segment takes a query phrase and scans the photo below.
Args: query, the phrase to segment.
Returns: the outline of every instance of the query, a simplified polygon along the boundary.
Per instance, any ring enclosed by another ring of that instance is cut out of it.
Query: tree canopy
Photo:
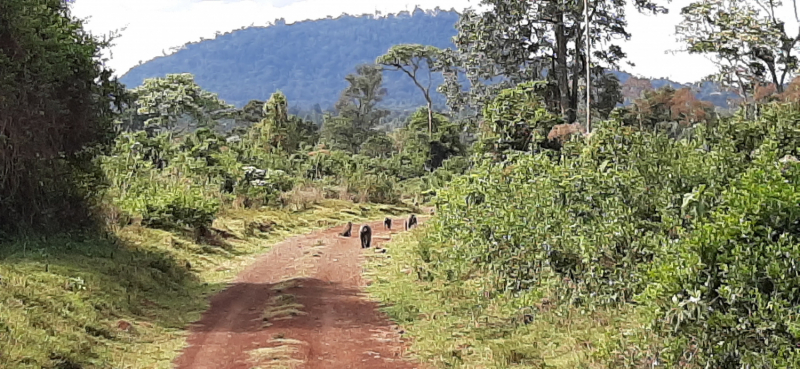
[[[788,16],[778,9],[783,5],[781,1],[763,0],[700,0],[692,3],[681,10],[682,22],[675,28],[688,53],[711,54],[719,69],[715,79],[738,89],[745,98],[752,96],[757,86],[768,83],[773,83],[778,93],[783,92],[787,82],[797,74],[799,64],[797,54],[800,50],[800,31],[795,35],[788,34],[786,30],[786,22],[782,17]]]
[[[462,14],[457,25],[458,33],[454,40],[457,48],[457,72],[448,74],[448,78],[455,80],[461,74],[465,74],[470,84],[469,92],[459,91],[459,85],[452,82],[445,84],[441,90],[451,99],[456,99],[475,106],[485,105],[502,89],[513,87],[519,83],[546,78],[557,83],[557,94],[555,98],[559,112],[569,122],[575,121],[580,92],[580,84],[586,85],[585,77],[587,68],[591,68],[592,74],[599,76],[605,73],[605,68],[618,68],[619,62],[627,56],[614,40],[630,38],[624,11],[627,1],[589,1],[589,34],[592,51],[592,65],[587,65],[584,12],[584,2],[488,0],[481,0],[479,4],[489,9],[483,13],[470,8]],[[637,0],[632,3],[640,12],[666,13],[667,9],[650,0]]]

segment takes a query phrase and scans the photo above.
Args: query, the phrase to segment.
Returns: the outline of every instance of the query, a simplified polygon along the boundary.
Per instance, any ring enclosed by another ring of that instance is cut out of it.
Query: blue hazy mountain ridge
[[[402,12],[385,16],[365,15],[360,16],[344,15],[338,17],[287,24],[282,19],[267,27],[249,27],[219,35],[214,39],[186,44],[173,54],[158,57],[134,67],[121,77],[121,81],[130,88],[138,86],[147,78],[160,77],[173,73],[191,73],[202,88],[216,93],[227,102],[240,108],[252,99],[265,100],[275,91],[282,90],[293,107],[310,108],[316,104],[325,109],[332,107],[347,84],[345,76],[353,72],[358,64],[371,63],[393,45],[407,43],[430,45],[442,48],[453,47],[452,38],[456,33],[455,25],[459,17],[456,11],[424,11],[416,8],[413,12]],[[407,75],[401,72],[386,72],[384,76],[384,86],[388,92],[381,106],[396,109],[412,109],[426,104],[422,94]],[[691,84],[698,98],[720,107],[727,107],[726,97],[734,95],[724,92],[713,82]],[[676,88],[688,86],[662,78],[651,80],[654,88],[670,85]],[[432,97],[436,106],[443,106],[445,97],[435,92]],[[624,83],[632,75],[619,71],[611,71]],[[433,73],[432,90],[442,82],[441,76]],[[423,83],[427,82],[427,73],[421,73]]]

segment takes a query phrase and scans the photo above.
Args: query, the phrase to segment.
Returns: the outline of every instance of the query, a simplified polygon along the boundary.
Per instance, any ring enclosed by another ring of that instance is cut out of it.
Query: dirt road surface
[[[373,231],[372,249],[361,250],[358,234],[359,224],[353,224],[352,236],[348,238],[338,236],[342,226],[289,239],[276,245],[236,278],[230,286],[212,298],[210,307],[190,329],[188,346],[174,363],[177,369],[260,369],[277,368],[328,369],[423,369],[422,365],[403,358],[405,348],[399,331],[378,308],[377,304],[367,299],[363,291],[362,264],[365,253],[372,253],[403,228],[402,219],[395,218],[392,231],[384,230],[382,221],[369,223]]]

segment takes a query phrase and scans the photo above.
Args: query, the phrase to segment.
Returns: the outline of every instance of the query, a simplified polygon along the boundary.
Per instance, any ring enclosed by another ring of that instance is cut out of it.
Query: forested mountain
[[[405,43],[418,43],[442,48],[453,47],[451,39],[456,33],[457,11],[424,11],[418,8],[411,12],[403,12],[386,16],[363,15],[359,16],[345,15],[338,17],[287,24],[282,19],[267,27],[251,27],[220,35],[214,39],[187,44],[174,54],[155,58],[133,68],[122,76],[121,81],[130,88],[140,85],[145,78],[162,77],[171,73],[192,73],[199,86],[216,93],[227,102],[239,107],[254,99],[264,100],[277,90],[282,90],[293,107],[308,109],[319,103],[322,110],[332,107],[341,92],[347,85],[344,76],[355,71],[356,64],[371,63],[393,45]],[[401,72],[387,72],[383,83],[389,92],[382,105],[396,109],[415,108],[426,104],[422,94],[409,78]],[[731,93],[722,93],[715,83],[706,82],[692,86],[699,99],[712,102],[717,107],[727,107],[726,98],[736,96]],[[678,88],[685,86],[663,78],[650,79],[653,89],[668,85]],[[631,78],[630,73],[614,71],[623,84]],[[444,105],[444,95],[433,93],[434,105]],[[441,76],[433,74],[433,86],[442,82]],[[636,97],[627,95],[626,104]]]
[[[189,44],[174,54],[153,59],[128,71],[120,80],[129,87],[139,86],[145,78],[162,77],[169,73],[192,73],[197,83],[205,89],[219,94],[221,98],[238,107],[242,106],[252,99],[264,99],[277,90],[282,90],[292,105],[309,108],[318,103],[324,109],[333,105],[347,84],[344,77],[355,70],[356,64],[373,63],[378,56],[386,52],[392,45],[404,43],[417,43],[442,47],[452,47],[451,38],[456,32],[454,27],[459,15],[453,11],[436,11],[426,13],[418,9],[412,15],[407,12],[380,18],[373,16],[349,16],[301,22],[289,25],[282,21],[268,27],[252,27],[221,35],[214,39]],[[425,102],[420,92],[402,72],[386,73],[384,83],[388,91],[385,106],[421,107]],[[444,97],[437,93],[435,98],[437,103],[444,104]],[[441,83],[441,76],[435,76],[434,84]]]

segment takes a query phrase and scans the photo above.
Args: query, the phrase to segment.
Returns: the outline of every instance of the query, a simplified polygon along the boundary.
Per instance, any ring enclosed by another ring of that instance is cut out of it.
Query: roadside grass
[[[388,253],[368,256],[365,271],[371,282],[367,290],[373,298],[382,304],[382,308],[395,322],[403,327],[411,341],[411,352],[418,360],[443,368],[562,368],[567,369],[621,367],[611,362],[621,363],[643,354],[628,351],[626,341],[640,343],[650,339],[643,328],[644,317],[632,307],[586,311],[556,303],[554,286],[545,286],[514,296],[495,296],[489,299],[483,294],[485,280],[478,275],[465,280],[447,281],[442,278],[420,280],[416,270],[422,263],[416,250],[425,230],[423,226],[412,231],[399,235],[386,246]]]
[[[171,368],[173,360],[184,346],[187,324],[197,320],[208,305],[208,297],[226,287],[226,283],[272,245],[292,235],[330,227],[348,221],[374,220],[384,215],[407,213],[408,209],[389,205],[357,204],[336,200],[324,200],[320,204],[301,211],[273,210],[231,210],[221,214],[213,226],[224,235],[198,243],[189,234],[146,228],[134,225],[124,227],[111,236],[26,238],[0,245],[0,368]]]

